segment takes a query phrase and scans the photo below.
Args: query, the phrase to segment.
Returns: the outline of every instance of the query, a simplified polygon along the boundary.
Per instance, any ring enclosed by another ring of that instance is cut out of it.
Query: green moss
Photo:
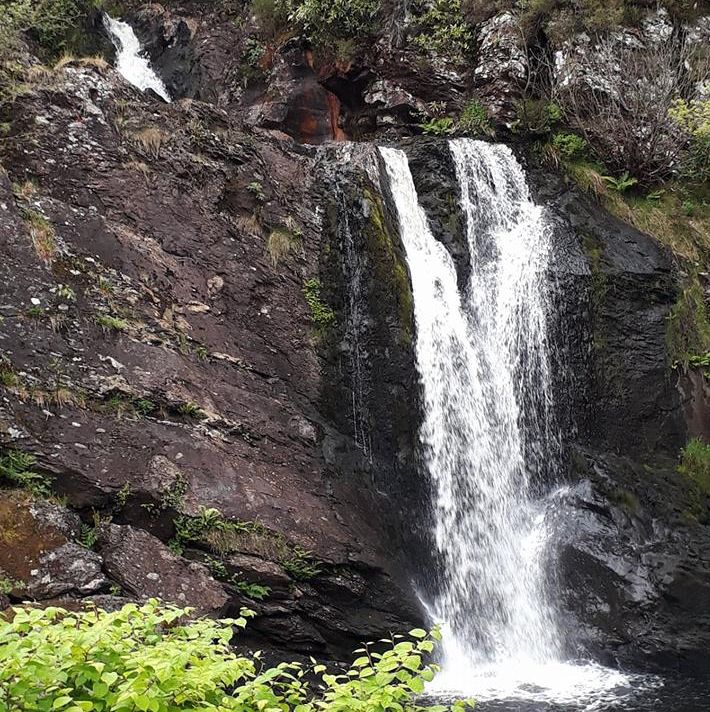
[[[311,278],[304,281],[303,288],[303,293],[310,311],[311,320],[321,334],[334,324],[335,320],[335,313],[330,306],[326,304],[321,295],[322,287],[320,280],[317,278]]]
[[[394,244],[393,238],[386,225],[382,200],[366,188],[363,195],[370,205],[370,213],[369,220],[365,228],[365,233],[370,254],[373,261],[376,279],[383,285],[392,285],[396,302],[401,330],[401,339],[404,344],[411,344],[414,327],[413,318],[413,298],[408,270],[402,258]]]

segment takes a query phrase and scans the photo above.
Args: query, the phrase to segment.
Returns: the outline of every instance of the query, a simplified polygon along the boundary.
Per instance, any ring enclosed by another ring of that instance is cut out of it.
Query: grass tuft
[[[710,496],[710,445],[697,438],[690,441],[686,447],[681,451],[681,463],[678,468],[679,472],[687,477],[705,494]]]

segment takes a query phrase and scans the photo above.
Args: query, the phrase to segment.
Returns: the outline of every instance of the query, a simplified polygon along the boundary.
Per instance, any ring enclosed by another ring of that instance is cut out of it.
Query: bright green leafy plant
[[[439,118],[434,118],[420,125],[420,127],[425,134],[437,136],[445,136],[453,134],[456,130],[456,126],[453,118],[449,117],[443,117]]]
[[[635,177],[631,177],[628,171],[625,171],[620,177],[606,176],[602,176],[608,188],[618,193],[622,193],[638,183],[638,181]]]
[[[230,646],[235,630],[243,629],[252,613],[244,608],[239,618],[217,621],[208,619],[188,620],[189,610],[171,607],[152,599],[143,605],[129,604],[112,614],[95,608],[76,613],[53,607],[44,609],[14,608],[10,617],[0,619],[0,712],[23,710],[30,712],[193,712],[384,712],[388,710],[422,711],[414,698],[435,675],[437,666],[426,661],[439,637],[438,631],[412,630],[408,639],[400,636],[362,647],[351,667],[344,674],[331,674],[314,660],[309,668],[299,663],[282,663],[269,669],[262,665],[259,654],[238,656]],[[461,700],[450,707],[437,706],[431,710],[462,712],[473,703]]]
[[[36,457],[28,453],[16,450],[10,450],[0,453],[0,487],[14,487],[26,489],[32,494],[39,497],[48,497],[51,493],[51,481],[33,469],[36,464]]]
[[[490,136],[494,135],[487,109],[479,100],[472,99],[464,108],[459,118],[458,125],[459,130],[467,134],[478,135],[486,135]]]
[[[587,149],[586,141],[580,136],[574,133],[560,132],[555,134],[552,140],[552,144],[556,150],[560,153],[561,157],[566,160],[572,160],[579,159],[584,157]]]

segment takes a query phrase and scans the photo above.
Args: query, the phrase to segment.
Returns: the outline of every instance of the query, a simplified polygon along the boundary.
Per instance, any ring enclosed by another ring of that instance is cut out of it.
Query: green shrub
[[[705,378],[710,379],[710,352],[706,352],[701,354],[690,354],[688,357],[687,362],[690,367],[701,370]]]
[[[87,20],[90,12],[94,9],[102,6],[102,0],[6,0],[0,4],[0,59],[4,59],[7,52],[11,54],[18,44],[23,34],[35,41],[44,59],[56,59],[63,53],[85,54],[96,50],[86,29]]]
[[[458,121],[458,128],[466,134],[481,135],[493,135],[493,131],[487,109],[480,101],[474,99],[467,104],[461,114]]]
[[[251,14],[256,18],[262,35],[268,38],[272,38],[285,28],[288,22],[288,4],[283,0],[252,0],[251,5]]]
[[[285,571],[294,579],[300,581],[306,581],[312,579],[321,573],[321,569],[311,557],[311,552],[305,550],[298,546],[296,546],[283,557],[281,563]]]
[[[244,50],[242,54],[242,63],[253,69],[257,69],[266,49],[265,45],[254,38],[248,38],[245,43]]]
[[[259,202],[264,202],[266,199],[266,195],[264,191],[263,185],[260,181],[256,181],[256,180],[249,183],[246,187],[247,191],[251,193]]]
[[[556,124],[560,122],[563,117],[562,111],[558,104],[539,99],[528,98],[521,101],[516,104],[516,117],[515,128],[519,130],[537,135],[548,134]]]
[[[462,58],[470,52],[473,36],[472,28],[467,23],[462,12],[460,0],[434,0],[427,3],[424,13],[418,18],[418,22],[420,30],[414,38],[414,44],[424,50],[446,55],[456,58]]]
[[[8,450],[0,455],[0,486],[25,489],[35,496],[45,497],[51,495],[51,482],[44,476],[33,469],[37,462],[36,457],[28,453],[16,450]]]
[[[710,181],[710,100],[693,100],[689,101],[678,99],[669,111],[670,116],[676,124],[688,137],[688,145],[682,156],[682,172],[684,177],[699,183]]]
[[[681,451],[681,463],[678,469],[681,473],[690,478],[706,495],[710,495],[710,445],[705,443],[701,440],[696,438],[690,441],[686,447]]]
[[[338,712],[404,710],[423,710],[412,699],[434,677],[438,666],[426,662],[440,636],[436,629],[430,634],[417,628],[407,638],[399,636],[379,642],[377,650],[368,645],[355,652],[359,655],[344,674],[329,674],[323,664],[305,667],[300,663],[284,663],[265,669],[258,654],[240,657],[229,647],[235,630],[244,628],[252,613],[243,608],[238,619],[188,621],[189,609],[180,609],[152,600],[141,606],[130,604],[111,614],[96,608],[73,613],[53,606],[45,609],[14,608],[10,620],[0,619],[0,712],[59,710],[66,712],[246,712]],[[454,702],[450,709],[463,712],[472,700]],[[439,712],[449,707],[436,707]]]
[[[25,586],[24,582],[19,581],[4,576],[0,576],[0,595],[6,595],[10,594],[14,591],[18,590],[22,590]]]
[[[553,146],[557,149],[563,159],[572,160],[583,158],[586,153],[587,145],[585,140],[577,134],[561,132],[554,135],[552,142]]]
[[[300,27],[317,46],[329,46],[333,41],[352,39],[363,40],[372,34],[375,28],[375,21],[380,5],[379,0],[289,0],[290,20]]]
[[[175,530],[174,546],[175,550],[181,552],[186,544],[193,544],[219,555],[225,555],[236,551],[242,539],[242,535],[255,531],[267,531],[257,523],[236,521],[226,519],[218,509],[201,507],[198,516],[181,515],[174,520]]]
[[[199,420],[203,420],[207,417],[202,409],[194,402],[189,401],[180,404],[177,408],[177,412],[181,415],[185,417]]]

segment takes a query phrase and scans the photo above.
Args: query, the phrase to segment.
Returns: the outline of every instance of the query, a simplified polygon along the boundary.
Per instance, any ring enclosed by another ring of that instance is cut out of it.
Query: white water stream
[[[419,201],[404,152],[381,147],[412,280],[417,337],[416,356],[422,390],[424,419],[419,433],[423,455],[433,486],[435,540],[444,574],[438,597],[428,605],[433,618],[442,622],[444,633],[443,670],[436,683],[439,689],[464,691],[481,699],[511,697],[577,702],[610,693],[629,682],[623,674],[597,665],[565,663],[553,601],[551,538],[562,498],[540,484],[556,480],[559,447],[552,400],[551,367],[552,355],[548,337],[550,235],[542,209],[531,201],[523,171],[508,147],[464,139],[449,142],[460,188],[460,206],[466,221],[471,268],[469,283],[460,291],[454,262],[446,247],[435,239]]]
[[[171,102],[171,97],[163,82],[156,74],[150,65],[149,60],[142,50],[140,43],[132,27],[126,22],[104,15],[104,22],[116,49],[116,69],[127,81],[142,91],[152,89],[167,102]]]

